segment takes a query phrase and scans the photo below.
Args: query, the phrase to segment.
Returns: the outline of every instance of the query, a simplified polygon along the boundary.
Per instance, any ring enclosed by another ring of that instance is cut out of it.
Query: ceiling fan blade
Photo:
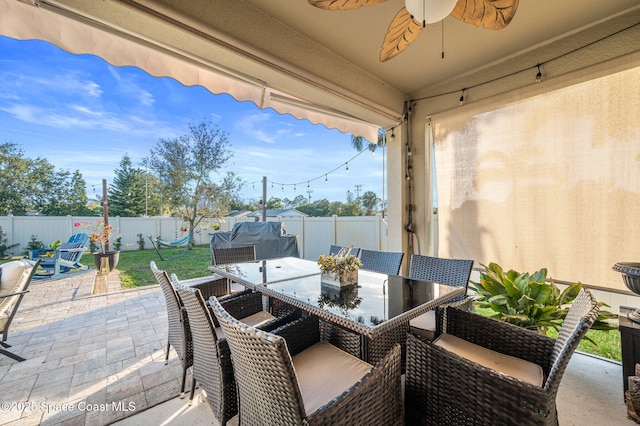
[[[363,7],[370,6],[384,2],[388,0],[308,0],[309,4],[316,7],[323,9],[330,10],[354,10]]]
[[[452,17],[474,25],[480,27],[497,30],[505,28],[510,23],[516,12],[519,0],[459,0],[451,14]]]
[[[416,21],[404,6],[394,18],[389,27],[385,36],[383,44],[380,53],[380,61],[383,62],[393,58],[407,48],[419,35],[423,28],[422,24]]]

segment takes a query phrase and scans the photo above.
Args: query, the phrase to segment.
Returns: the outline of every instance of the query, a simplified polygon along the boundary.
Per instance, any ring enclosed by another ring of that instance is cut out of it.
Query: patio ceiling
[[[389,23],[404,4],[404,0],[393,0],[352,11],[326,11],[313,7],[305,0],[108,0],[96,2],[81,0],[0,0],[0,6],[29,4],[41,7],[30,12],[33,18],[41,18],[40,25],[33,19],[18,23],[4,22],[1,33],[18,38],[43,38],[71,51],[95,53],[116,64],[134,64],[156,75],[170,75],[188,84],[203,84],[216,93],[226,90],[219,86],[220,79],[228,79],[229,92],[238,99],[251,100],[262,107],[269,107],[375,140],[375,126],[390,127],[397,125],[402,117],[405,101],[474,85],[547,62],[640,22],[640,7],[635,0],[566,0],[559,2],[551,0],[521,1],[514,19],[507,28],[498,31],[482,29],[447,16],[443,23],[430,24],[405,51],[387,62],[379,62],[379,51]],[[85,33],[74,33],[69,22],[112,35],[108,43],[100,43],[100,37],[93,38],[80,48]],[[148,54],[140,61],[140,47],[179,59],[158,67],[158,58]],[[121,37],[139,50],[130,49],[129,56],[115,59],[124,49],[111,41]],[[186,66],[193,67],[193,74],[176,71]],[[62,18],[57,23],[49,19],[52,12]],[[445,57],[441,59],[443,45]]]

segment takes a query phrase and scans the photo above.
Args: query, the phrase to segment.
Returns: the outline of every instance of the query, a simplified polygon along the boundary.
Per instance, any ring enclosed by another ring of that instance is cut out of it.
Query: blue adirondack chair
[[[67,242],[60,245],[55,251],[51,250],[45,250],[38,253],[36,259],[41,260],[40,267],[33,278],[56,277],[73,269],[87,270],[88,266],[81,264],[80,261],[84,252],[88,250],[87,243],[90,237],[85,233],[79,233],[71,236]],[[43,256],[45,253],[54,251],[52,256]]]

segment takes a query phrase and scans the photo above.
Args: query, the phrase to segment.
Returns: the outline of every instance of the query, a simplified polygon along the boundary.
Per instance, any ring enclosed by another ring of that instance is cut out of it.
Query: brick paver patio
[[[180,362],[172,350],[169,365],[164,365],[167,324],[164,298],[157,285],[131,290],[121,290],[117,272],[109,274],[109,293],[102,295],[90,295],[96,271],[89,271],[58,280],[43,279],[33,281],[11,326],[7,342],[13,346],[8,349],[28,360],[19,362],[0,355],[0,424],[18,425],[104,425],[125,417],[177,396],[179,392],[181,372]]]

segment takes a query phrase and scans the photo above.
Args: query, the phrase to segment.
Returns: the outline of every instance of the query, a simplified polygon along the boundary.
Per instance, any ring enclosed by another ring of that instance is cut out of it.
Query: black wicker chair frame
[[[571,356],[582,338],[597,318],[599,310],[597,302],[587,290],[583,289],[575,300],[566,317],[556,340],[506,322],[499,321],[450,306],[437,308],[438,332],[445,332],[486,348],[537,364],[541,367],[544,375],[543,385],[539,387],[479,365],[431,343],[424,342],[411,334],[407,336],[407,351],[405,397],[405,411],[409,425],[557,425],[556,396],[561,379]]]
[[[177,295],[166,271],[158,269],[155,262],[151,260],[150,268],[162,290],[165,300],[167,312],[168,324],[168,335],[165,359],[165,366],[168,362],[171,346],[173,346],[183,367],[183,373],[181,385],[181,397],[184,397],[187,369],[192,366],[193,359],[192,352],[192,342],[189,322],[181,301]],[[226,294],[228,287],[226,279],[212,276],[189,280],[182,281],[184,285],[196,285],[207,297],[214,296],[222,296]]]
[[[467,287],[473,265],[473,260],[440,258],[414,254],[412,254],[410,258],[409,277],[415,279],[436,282],[443,284],[462,287]]]
[[[231,350],[239,396],[239,423],[244,425],[325,424],[356,425],[403,425],[401,396],[400,345],[395,345],[389,353],[359,381],[343,393],[311,413],[306,412],[296,373],[291,358],[320,340],[318,318],[312,315],[306,316],[295,322],[268,333],[246,325],[230,316],[215,299],[210,299],[212,309],[223,329]]]
[[[211,313],[203,294],[198,287],[184,286],[173,273],[171,281],[179,299],[184,304],[192,341],[192,354],[193,376],[190,398],[190,402],[193,398],[197,382],[201,385],[207,393],[207,399],[217,419],[223,424],[237,413],[235,385],[229,359],[229,350],[225,339],[218,339],[215,328],[219,326],[217,320]],[[241,294],[229,296],[219,299],[214,296],[210,297],[218,302],[234,317],[242,319],[259,312],[263,309],[262,294],[250,291]],[[301,317],[301,310],[292,308],[293,310],[280,312],[281,315],[257,328],[263,330],[272,330]]]
[[[332,245],[330,247],[329,255],[334,255],[339,253],[343,247],[344,246]],[[360,252],[360,248],[358,247],[354,247],[350,248],[349,253],[357,257],[359,256]]]
[[[422,280],[460,287],[467,289],[473,265],[473,260],[443,258],[412,254],[410,258],[409,278]],[[426,340],[432,340],[435,334],[435,313],[430,311],[410,322],[410,330]],[[454,303],[460,307],[464,301],[466,309],[471,309],[470,299],[466,297],[466,293],[455,299],[449,303]]]
[[[360,254],[360,259],[362,263],[362,268],[373,271],[398,276],[404,255],[402,252],[385,252],[361,249]]]
[[[225,248],[215,248],[211,247],[212,265],[216,265],[232,263],[245,262],[257,260],[256,259],[255,245],[246,246]]]

